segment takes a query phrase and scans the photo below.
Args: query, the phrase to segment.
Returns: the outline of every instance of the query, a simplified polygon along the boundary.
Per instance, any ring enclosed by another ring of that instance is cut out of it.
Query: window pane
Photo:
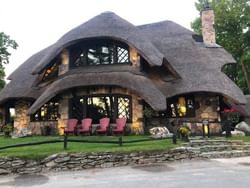
[[[102,47],[100,47],[100,63],[103,64],[109,64],[109,58],[110,60],[109,55],[109,48],[104,46]]]
[[[130,103],[129,98],[125,98],[119,97],[118,100],[118,118],[124,118],[122,117],[129,119],[130,119]]]
[[[91,65],[99,65],[100,64],[100,60],[98,56],[97,50],[93,48],[90,48],[88,51],[88,64]]]
[[[35,114],[31,116],[31,121],[54,121],[58,120],[58,107],[59,103],[57,102],[49,102],[45,104],[35,113]]]
[[[191,95],[187,95],[185,96],[181,96],[175,97],[168,99],[168,107],[167,112],[168,116],[173,117],[194,117],[195,115],[194,98],[195,97]]]
[[[96,40],[98,41],[93,41],[93,43],[88,43],[73,47],[72,48],[70,54],[71,58],[71,66],[78,66],[93,65],[112,64],[116,64],[129,63],[129,51],[127,46],[111,41],[100,41]]]
[[[110,97],[89,97],[87,103],[87,116],[91,118],[92,118],[94,123],[99,123],[99,119],[103,118],[104,117],[108,117],[112,119],[113,119],[113,112],[112,108],[111,103],[112,102]]]
[[[78,58],[76,60],[74,64],[76,66],[80,66],[85,65],[85,54],[82,52]]]
[[[117,63],[128,63],[129,61],[129,55],[128,50],[125,49],[121,47],[117,47]]]

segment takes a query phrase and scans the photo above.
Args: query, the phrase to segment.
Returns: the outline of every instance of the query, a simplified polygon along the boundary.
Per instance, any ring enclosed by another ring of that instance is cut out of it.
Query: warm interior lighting
[[[130,48],[130,59],[133,64],[136,64],[138,60],[138,54],[135,48]]]

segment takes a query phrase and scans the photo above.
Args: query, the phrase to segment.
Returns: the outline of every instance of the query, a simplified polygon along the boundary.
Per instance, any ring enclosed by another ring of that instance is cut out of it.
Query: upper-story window
[[[49,66],[45,69],[44,70],[42,74],[41,75],[41,81],[43,82],[47,82],[55,80],[57,78],[59,69],[58,65],[59,65],[61,59],[57,57],[53,59],[50,65],[51,66]]]
[[[98,65],[119,64],[125,64],[130,63],[129,58],[129,49],[128,45],[118,42],[103,40],[92,40],[81,45],[77,45],[71,48],[70,53],[70,63],[71,67],[85,66],[92,65]]]

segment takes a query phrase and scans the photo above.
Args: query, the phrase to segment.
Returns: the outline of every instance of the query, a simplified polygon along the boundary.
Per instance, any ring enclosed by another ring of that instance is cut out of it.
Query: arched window
[[[87,41],[84,43],[78,44],[70,48],[70,63],[71,67],[87,66],[98,65],[121,64],[128,64],[130,63],[129,58],[129,49],[128,45],[116,41],[102,40],[90,40],[92,41]]]

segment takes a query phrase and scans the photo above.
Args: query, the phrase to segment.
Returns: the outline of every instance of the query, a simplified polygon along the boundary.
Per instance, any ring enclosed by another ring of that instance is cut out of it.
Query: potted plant
[[[181,126],[178,131],[179,131],[180,136],[182,140],[187,142],[188,140],[189,142],[189,138],[188,138],[190,133],[190,129],[186,126]]]
[[[10,134],[13,130],[13,125],[9,123],[9,124],[4,125],[2,129],[4,133],[5,136],[8,137],[10,136]]]

